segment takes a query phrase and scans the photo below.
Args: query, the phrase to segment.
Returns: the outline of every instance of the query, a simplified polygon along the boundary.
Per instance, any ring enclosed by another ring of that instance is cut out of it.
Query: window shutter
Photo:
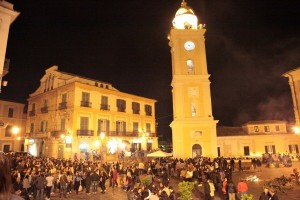
[[[272,145],[273,154],[276,154],[275,147],[275,145]]]
[[[265,146],[265,153],[268,153],[268,146]]]
[[[297,155],[299,152],[298,145],[296,143],[295,147]]]
[[[110,130],[109,126],[110,128],[110,121],[108,120],[106,120],[106,130],[107,134],[108,134]]]

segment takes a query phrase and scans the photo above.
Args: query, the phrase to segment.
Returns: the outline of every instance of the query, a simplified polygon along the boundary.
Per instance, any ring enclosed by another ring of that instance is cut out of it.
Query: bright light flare
[[[12,127],[12,133],[14,134],[18,134],[20,132],[20,128],[16,126]]]
[[[294,133],[298,135],[300,132],[300,128],[297,126],[295,126],[292,128]]]
[[[107,142],[107,146],[109,153],[113,154],[117,151],[118,145],[118,141],[114,139],[112,139]]]
[[[94,143],[94,145],[97,149],[98,147],[99,149],[100,143],[97,139]]]

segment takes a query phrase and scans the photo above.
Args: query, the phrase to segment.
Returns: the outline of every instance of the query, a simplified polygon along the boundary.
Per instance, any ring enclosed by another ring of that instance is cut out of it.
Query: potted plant
[[[184,200],[190,200],[192,196],[192,191],[194,188],[195,182],[189,182],[183,181],[178,184],[179,190],[179,194],[180,192],[181,198],[179,199]]]
[[[253,195],[251,194],[244,194],[241,199],[242,200],[253,200]]]

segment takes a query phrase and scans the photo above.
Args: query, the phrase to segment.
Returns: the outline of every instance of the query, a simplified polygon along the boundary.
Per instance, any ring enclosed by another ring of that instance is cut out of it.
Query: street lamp
[[[300,128],[297,126],[295,126],[292,128],[294,133],[297,135],[300,133]]]
[[[12,130],[12,133],[16,135],[17,134],[20,132],[20,128],[16,126],[13,126],[11,132]]]

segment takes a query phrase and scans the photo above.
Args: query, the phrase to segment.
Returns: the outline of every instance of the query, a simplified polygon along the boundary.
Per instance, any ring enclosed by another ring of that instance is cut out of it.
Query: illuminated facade
[[[10,26],[13,22],[18,16],[20,12],[16,12],[13,8],[13,4],[1,0],[0,3],[0,90],[1,92],[2,81],[2,77],[6,75],[8,73],[8,69],[9,61],[5,59],[7,44]]]
[[[96,152],[100,153],[104,156],[113,154],[116,155],[121,152],[133,152],[137,150],[146,150],[156,149],[158,145],[156,134],[155,119],[155,100],[121,92],[116,89],[109,83],[102,82],[59,71],[57,66],[53,66],[45,71],[45,75],[41,78],[39,87],[28,99],[28,109],[26,131],[27,136],[26,145],[26,150],[38,156],[51,156],[61,158],[71,158],[76,152],[80,158],[84,158],[86,152]]]
[[[8,101],[0,100],[0,151],[7,152],[12,151],[16,152],[25,150],[24,149],[24,138],[25,132],[26,118],[26,114],[24,114],[24,107],[25,105],[20,103]],[[15,131],[14,132],[15,128],[19,129]]]
[[[299,136],[294,134],[291,126],[287,125],[285,121],[278,121],[275,120],[271,121],[251,121],[245,124],[241,127],[217,127],[218,138],[217,142],[218,146],[218,156],[228,157],[259,156],[265,153],[286,154],[290,154],[295,155],[299,153]]]
[[[296,69],[289,71],[283,74],[283,76],[288,78],[289,83],[291,90],[292,97],[294,108],[294,112],[296,124],[298,126],[300,126],[300,89],[300,68],[296,68]]]
[[[192,9],[183,1],[173,20],[173,25],[170,31],[169,38],[169,46],[171,47],[172,67],[172,79],[173,111],[173,120],[171,124],[173,143],[173,153],[175,157],[186,158],[193,157],[201,155],[206,156],[213,157],[217,156],[217,144],[216,125],[218,121],[213,119],[212,111],[209,75],[207,69],[205,42],[204,34],[206,30],[204,24],[198,24],[198,20]]]

